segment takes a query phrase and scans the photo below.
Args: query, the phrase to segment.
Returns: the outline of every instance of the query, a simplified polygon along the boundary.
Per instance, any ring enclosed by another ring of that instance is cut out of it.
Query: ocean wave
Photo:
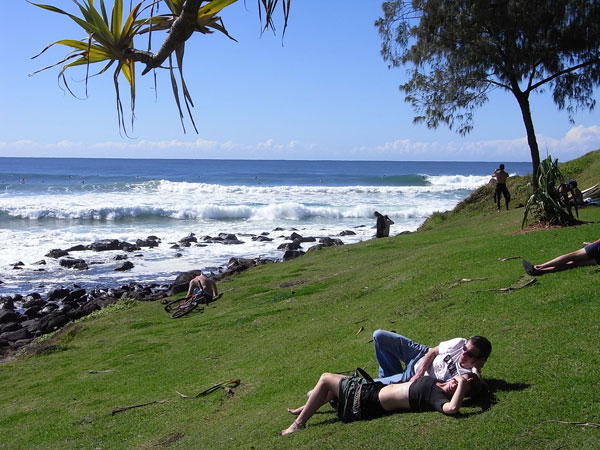
[[[163,193],[197,195],[239,195],[276,196],[282,193],[307,194],[339,195],[352,194],[371,194],[397,192],[395,193],[410,192],[434,192],[441,193],[448,190],[472,190],[489,182],[490,177],[453,175],[449,176],[435,176],[419,175],[418,177],[424,181],[421,183],[401,186],[391,185],[315,186],[255,186],[233,185],[229,186],[214,184],[182,182],[175,182],[164,180],[158,182],[146,183],[146,185],[152,185],[152,190]]]
[[[133,182],[87,183],[76,182],[70,183],[33,183],[0,185],[0,198],[43,196],[59,197],[63,195],[74,196],[118,194],[134,194],[138,195],[167,194],[206,196],[223,195],[276,196],[286,193],[317,195],[373,194],[394,192],[398,193],[411,191],[424,192],[441,192],[449,190],[474,189],[489,182],[490,176],[460,175],[438,175],[417,174],[381,177],[366,176],[359,179],[364,183],[332,186],[324,185],[280,185],[276,186],[235,184],[229,185],[187,181],[170,181],[165,179]]]
[[[336,220],[341,219],[372,219],[374,206],[369,204],[361,204],[353,206],[336,207],[329,205],[316,206],[293,202],[283,202],[263,205],[220,205],[214,204],[194,205],[183,208],[166,208],[150,206],[89,208],[73,205],[66,207],[12,208],[0,211],[0,223],[12,220],[42,221],[53,220],[76,220],[105,222],[131,220],[158,220],[162,219],[228,221],[235,220],[272,221],[283,220],[304,221],[314,219]],[[425,217],[435,211],[444,209],[444,202],[434,202],[426,205],[400,206],[387,205],[384,210],[389,217],[402,219],[420,217]]]
[[[453,187],[460,189],[475,189],[488,183],[491,177],[490,176],[464,175],[445,175],[431,176],[425,175],[425,177],[432,186],[443,186],[448,188]]]

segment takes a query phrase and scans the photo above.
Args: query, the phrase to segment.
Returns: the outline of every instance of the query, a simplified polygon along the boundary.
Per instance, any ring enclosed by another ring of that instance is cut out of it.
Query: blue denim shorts
[[[588,256],[588,257],[593,258],[596,260],[597,264],[600,264],[600,240],[597,240],[597,241],[584,247],[585,251]]]

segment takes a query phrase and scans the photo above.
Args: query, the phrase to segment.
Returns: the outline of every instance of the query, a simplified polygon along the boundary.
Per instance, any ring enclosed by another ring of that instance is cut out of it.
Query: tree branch
[[[537,83],[531,86],[531,88],[527,91],[532,91],[536,89],[540,86],[557,78],[563,75],[567,74],[596,63],[600,63],[600,59],[596,58],[595,59],[589,60],[577,65],[552,74],[551,76],[545,79],[541,80]]]
[[[203,0],[185,0],[181,13],[173,23],[166,38],[158,52],[155,54],[151,52],[134,49],[128,49],[126,56],[131,60],[145,64],[146,66],[142,73],[142,76],[151,70],[160,66],[174,50],[186,42],[192,35],[196,28],[197,14]]]

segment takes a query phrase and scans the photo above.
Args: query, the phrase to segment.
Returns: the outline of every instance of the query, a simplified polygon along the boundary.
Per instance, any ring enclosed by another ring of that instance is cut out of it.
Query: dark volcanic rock
[[[324,237],[319,240],[320,244],[324,246],[335,246],[344,245],[342,240],[328,237]]]
[[[14,331],[18,330],[22,328],[22,326],[20,322],[7,322],[9,323],[0,324],[0,334],[4,333],[5,332]]]
[[[21,315],[11,310],[4,309],[0,309],[0,324],[2,324],[10,322],[19,322],[21,318]]]
[[[301,243],[298,241],[292,241],[294,242],[280,244],[277,248],[279,250],[289,251],[292,250],[297,250],[301,248]]]
[[[298,257],[304,255],[304,253],[303,251],[295,250],[288,250],[284,253],[283,257],[283,261],[286,261],[297,258]]]
[[[54,311],[40,319],[39,326],[38,331],[39,329],[40,334],[45,334],[53,331],[66,325],[70,320],[66,313],[59,311]]]
[[[108,239],[102,240],[94,242],[89,246],[91,250],[96,251],[102,251],[117,250],[121,249],[120,243],[117,239],[113,240]]]
[[[74,258],[68,257],[70,258],[63,258],[59,260],[59,264],[63,267],[80,270],[88,270],[88,266],[85,260],[81,259]]]
[[[69,248],[68,251],[84,251],[89,249],[89,246],[85,246],[80,244]]]
[[[49,257],[51,257],[56,259],[61,257],[64,256],[68,255],[68,252],[64,250],[60,249],[52,249],[44,256]]]
[[[85,289],[77,289],[67,294],[69,295],[64,298],[63,302],[67,302],[69,303],[75,301],[79,301],[83,299],[86,294],[86,293]]]
[[[145,240],[141,239],[137,239],[135,244],[139,247],[157,247],[161,241],[158,237],[154,236],[148,236]]]
[[[66,297],[70,294],[70,290],[66,288],[58,288],[48,292],[47,296],[47,300],[50,301],[58,300],[62,299]]]
[[[118,267],[113,270],[118,271],[124,271],[132,269],[134,266],[134,264],[133,263],[129,261],[125,261],[122,266]]]
[[[268,242],[273,241],[273,239],[263,235],[259,235],[261,236],[256,236],[252,237],[253,242],[254,241],[263,242]]]
[[[19,340],[31,338],[32,334],[28,329],[22,328],[14,331],[5,332],[0,335],[0,338],[9,342],[14,342]]]
[[[179,243],[186,247],[192,246],[190,245],[193,243],[199,242],[195,235],[194,233],[190,233],[189,235],[181,239],[180,239]]]

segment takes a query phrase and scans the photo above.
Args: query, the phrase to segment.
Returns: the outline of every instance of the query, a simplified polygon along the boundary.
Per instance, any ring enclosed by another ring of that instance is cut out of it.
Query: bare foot
[[[294,415],[299,415],[302,411],[304,408],[304,406],[300,407],[296,409],[294,409],[288,408],[287,410],[288,412]]]
[[[281,435],[284,436],[303,429],[304,429],[306,425],[298,423],[295,421],[286,429],[281,431]]]

